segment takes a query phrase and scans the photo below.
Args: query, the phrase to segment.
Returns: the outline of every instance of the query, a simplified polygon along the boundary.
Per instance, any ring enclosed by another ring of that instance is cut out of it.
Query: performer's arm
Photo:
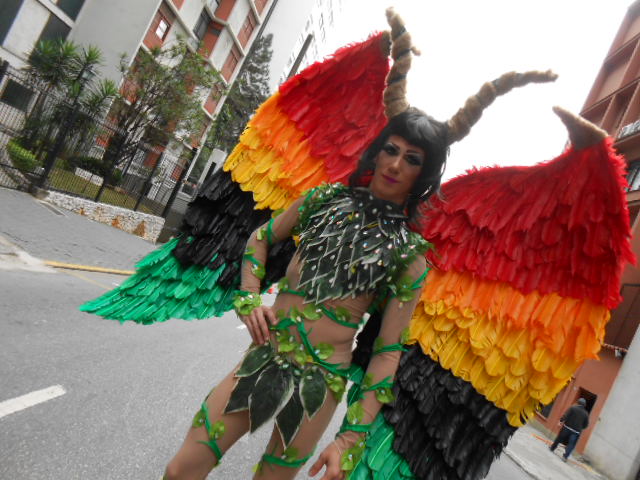
[[[265,276],[265,265],[269,248],[272,244],[286,239],[291,236],[293,228],[298,224],[299,216],[299,209],[305,198],[299,198],[286,211],[261,226],[253,232],[249,238],[243,259],[243,263],[241,271],[241,284],[239,292],[234,301],[234,305],[238,314],[247,327],[254,343],[259,344],[265,343],[269,337],[269,321],[273,324],[278,323],[275,315],[269,307],[261,305],[260,294],[261,279]]]
[[[412,315],[419,301],[426,270],[426,259],[420,255],[406,270],[404,285],[409,286],[400,295],[390,299],[385,309],[379,335],[374,344],[374,350],[362,385],[363,395],[347,409],[347,420],[348,424],[333,442],[342,457],[342,465],[351,452],[353,459],[358,457],[357,450],[363,445],[369,426],[374,420],[383,405],[393,400],[392,385],[402,352],[402,348]],[[331,458],[330,445],[312,468],[312,474],[317,473],[323,464],[327,463],[327,471],[333,467]],[[410,299],[406,297],[408,289],[413,294]]]

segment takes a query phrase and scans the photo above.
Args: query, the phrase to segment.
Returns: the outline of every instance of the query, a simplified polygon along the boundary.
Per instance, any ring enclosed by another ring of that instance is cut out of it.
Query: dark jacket
[[[577,432],[580,432],[588,426],[589,422],[589,414],[585,407],[578,405],[573,405],[564,413],[560,420],[564,423],[565,426]]]

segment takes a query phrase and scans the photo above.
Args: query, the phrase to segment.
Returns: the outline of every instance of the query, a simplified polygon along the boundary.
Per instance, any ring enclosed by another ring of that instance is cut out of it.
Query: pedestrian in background
[[[563,460],[565,463],[574,449],[581,433],[589,424],[589,413],[586,408],[586,400],[580,397],[577,402],[564,412],[560,420],[563,423],[561,429],[553,443],[549,449],[553,452],[560,442],[566,445]]]

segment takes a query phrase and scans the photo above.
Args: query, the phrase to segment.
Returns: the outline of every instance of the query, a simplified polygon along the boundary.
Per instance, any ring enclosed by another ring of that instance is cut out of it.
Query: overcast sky
[[[632,0],[449,0],[445,1],[373,0],[344,0],[344,9],[336,23],[337,29],[329,44],[331,51],[341,45],[366,38],[369,32],[386,28],[385,8],[392,4],[405,20],[417,46],[422,50],[422,56],[415,58],[409,77],[409,102],[440,120],[446,120],[486,81],[491,80],[508,71],[545,70],[550,68],[560,76],[554,84],[530,85],[499,98],[485,113],[480,121],[463,141],[452,146],[446,177],[458,175],[472,166],[498,165],[528,165],[552,158],[561,152],[566,140],[566,131],[551,110],[552,105],[560,105],[575,112],[580,111],[597,73]]]

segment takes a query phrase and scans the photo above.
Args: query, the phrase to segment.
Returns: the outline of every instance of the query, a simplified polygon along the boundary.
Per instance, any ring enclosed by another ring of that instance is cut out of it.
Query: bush
[[[69,163],[75,167],[91,172],[92,174],[104,177],[106,172],[105,171],[106,169],[104,163],[101,159],[93,157],[87,156],[75,156],[68,159]]]
[[[20,170],[32,172],[40,163],[34,154],[20,145],[17,140],[13,139],[7,143],[6,147],[5,147],[14,166]]]

